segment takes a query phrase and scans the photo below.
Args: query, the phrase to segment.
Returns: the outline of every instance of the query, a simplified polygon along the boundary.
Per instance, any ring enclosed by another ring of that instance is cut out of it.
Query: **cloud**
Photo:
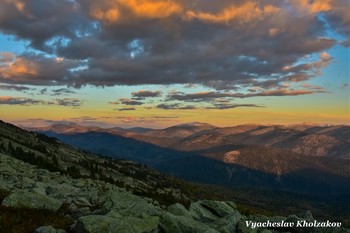
[[[72,94],[76,94],[76,92],[72,90],[65,88],[62,88],[58,89],[52,90],[52,94],[50,95],[56,96],[67,95]]]
[[[178,103],[173,103],[175,104],[160,104],[156,106],[157,108],[167,110],[177,109],[182,110],[192,110],[198,108],[192,105],[184,106],[182,106]]]
[[[30,90],[31,88],[25,86],[11,85],[0,85],[0,90],[4,90],[17,91],[22,91],[22,92]]]
[[[45,95],[56,96],[68,95],[75,94],[77,93],[75,91],[68,88],[62,88],[50,90],[48,88],[44,88],[39,91],[40,96],[41,95]]]
[[[254,104],[215,104],[214,106],[210,107],[206,107],[206,109],[210,109],[223,110],[236,108],[241,107],[265,107],[263,106],[258,105]]]
[[[31,98],[20,97],[4,96],[0,96],[0,105],[19,105],[23,106],[40,105],[38,104],[45,105],[53,105],[62,106],[75,107],[79,107],[82,105],[83,101],[79,99],[69,98],[60,99],[56,99],[49,101],[40,100]]]
[[[111,24],[123,22],[128,19],[135,17],[149,19],[159,19],[168,17],[174,14],[180,13],[182,10],[181,4],[174,1],[150,0],[127,0],[111,1],[103,0],[98,2],[94,1],[87,1],[90,15],[94,18],[106,24]]]
[[[0,96],[0,105],[20,105],[25,106],[41,104],[45,104],[46,102],[40,100],[36,100],[31,98],[18,97],[4,96]]]
[[[150,123],[169,122],[173,122],[175,121],[180,117],[176,116],[154,116],[144,117],[126,116],[122,116],[120,117],[115,117],[118,119],[122,122],[126,124],[135,124]]]
[[[44,88],[42,89],[38,92],[42,95],[46,94],[48,90],[47,88]]]
[[[72,71],[70,70],[80,65],[80,63],[76,61],[54,58],[48,58],[42,55],[32,54],[23,54],[25,55],[17,56],[13,55],[13,60],[0,62],[0,82],[7,83],[20,84],[43,85],[53,85],[68,84],[67,79],[72,76]]]
[[[84,102],[80,99],[74,98],[64,98],[62,99],[55,99],[53,103],[54,105],[65,106],[76,107],[80,107],[83,103]]]
[[[228,97],[232,97],[234,94],[229,93],[211,92],[201,92],[190,94],[185,94],[181,92],[179,92],[169,93],[168,98],[170,100],[188,101],[191,102],[198,102],[205,101],[205,102],[218,98]]]
[[[83,116],[79,117],[67,118],[64,120],[50,120],[39,118],[31,119],[27,119],[23,120],[13,121],[13,123],[21,127],[35,128],[40,127],[46,127],[51,126],[56,124],[60,124],[71,125],[75,123],[75,124],[88,126],[92,126],[96,127],[96,126],[109,128],[107,127],[113,127],[114,125],[101,121],[104,118],[99,118],[88,116]]]
[[[283,81],[294,82],[306,81],[317,76],[330,64],[331,58],[323,52],[340,43],[347,45],[350,35],[348,9],[348,0],[328,0],[252,1],[237,1],[219,0],[215,1],[153,0],[104,0],[100,1],[88,0],[44,0],[30,1],[6,0],[0,2],[0,30],[7,35],[14,35],[16,39],[28,41],[28,48],[38,51],[34,54],[22,54],[0,53],[0,82],[8,84],[22,84],[57,86],[66,85],[78,88],[87,85],[101,86],[155,84],[187,84],[201,85],[219,90],[246,91],[253,86],[269,89],[278,88]],[[328,37],[330,31],[339,34],[343,41]],[[303,57],[319,53],[320,58],[303,59]],[[146,98],[139,96],[133,96],[137,98]]]
[[[298,90],[282,88],[271,90],[261,91],[255,90],[247,94],[243,93],[221,92],[202,92],[187,94],[180,92],[170,93],[168,96],[168,100],[173,100],[189,102],[208,102],[212,101],[216,99],[229,98],[244,98],[264,96],[291,96],[304,95],[316,93],[327,93],[324,89],[320,87],[311,86],[311,85],[307,86],[303,85],[311,90],[305,89],[300,89]]]
[[[132,92],[132,96],[135,97],[139,98],[154,97],[160,97],[161,95],[161,91],[151,91],[141,90],[137,92]]]
[[[341,89],[343,89],[348,90],[349,88],[349,83],[343,83],[341,87]]]
[[[185,18],[189,20],[198,19],[206,22],[219,23],[228,23],[233,20],[238,21],[242,23],[246,23],[253,20],[258,20],[262,19],[266,15],[278,13],[280,9],[271,5],[267,5],[262,8],[259,7],[257,3],[248,1],[240,5],[232,5],[225,8],[216,14],[214,13],[199,11],[194,11],[190,10],[185,13]]]
[[[63,1],[49,0],[26,1],[14,0],[6,0],[0,2],[0,28],[6,33],[14,35],[18,38],[22,38],[30,41],[31,46],[39,49],[43,49],[47,41],[59,35],[69,38],[73,38],[77,36],[78,31],[86,32],[90,31],[91,23],[88,18],[84,17],[84,13],[79,5],[79,1],[61,0]]]
[[[319,93],[324,93],[327,91],[321,90],[316,90],[318,91],[310,90],[295,90],[281,89],[277,89],[275,90],[265,91],[257,93],[247,94],[237,94],[236,97],[243,98],[251,97],[264,96],[294,96],[310,94]]]
[[[138,101],[125,98],[121,98],[120,100],[119,98],[120,103],[126,105],[141,105],[144,103],[139,101]],[[117,103],[119,102],[114,102]],[[111,103],[113,103],[112,101]]]
[[[15,55],[13,53],[7,52],[0,52],[0,63],[6,63],[13,62],[15,58]]]
[[[135,108],[121,108],[116,110],[120,111],[132,111],[137,109]]]
[[[227,102],[228,103],[221,102],[221,104],[219,100],[219,102],[212,103],[211,106],[204,107],[191,105],[183,105],[179,103],[167,104],[160,104],[155,107],[166,110],[175,110],[173,109],[181,110],[185,110],[204,109],[213,109],[220,110],[231,109],[241,107],[266,107],[254,104],[234,104]]]

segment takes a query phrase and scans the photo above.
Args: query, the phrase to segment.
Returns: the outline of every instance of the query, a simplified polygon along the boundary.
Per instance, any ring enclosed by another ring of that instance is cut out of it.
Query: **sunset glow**
[[[70,121],[85,125],[98,125],[104,127],[120,126],[127,127],[139,126],[160,128],[181,123],[198,121],[220,126],[227,126],[250,123],[271,124],[296,124],[306,122],[321,124],[350,124],[350,96],[349,92],[350,74],[350,33],[349,0],[236,1],[222,0],[215,1],[107,0],[98,1],[88,0],[42,0],[32,1],[6,0],[0,3],[0,119],[22,125],[42,124],[58,121]]]

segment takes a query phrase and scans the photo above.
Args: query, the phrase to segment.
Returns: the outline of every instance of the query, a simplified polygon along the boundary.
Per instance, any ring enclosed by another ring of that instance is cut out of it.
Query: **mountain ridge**
[[[143,165],[128,161],[95,156],[85,151],[79,150],[63,143],[54,138],[32,132],[25,131],[7,123],[0,122],[0,202],[0,228],[9,233],[23,231],[11,224],[15,224],[11,216],[18,216],[19,212],[26,213],[43,216],[36,220],[40,224],[51,215],[55,219],[47,220],[46,224],[53,224],[54,227],[35,225],[32,220],[30,229],[36,230],[62,228],[68,232],[81,233],[133,232],[137,233],[154,231],[163,233],[184,232],[201,232],[210,230],[214,232],[244,232],[243,224],[245,220],[264,219],[276,219],[276,217],[269,217],[258,215],[245,216],[238,212],[236,205],[232,202],[222,200],[226,194],[216,197],[222,201],[199,200],[195,198],[202,197],[212,199],[216,193],[213,188],[204,189],[200,186],[192,185],[149,169]],[[179,164],[181,171],[192,162],[198,162],[197,157],[188,157],[185,164]],[[292,220],[292,215],[282,218]],[[209,171],[205,165],[202,169],[207,172]],[[30,217],[21,220],[26,223]],[[311,220],[312,216],[309,213],[307,219]],[[306,219],[300,215],[296,219]],[[207,165],[213,164],[208,160],[202,160],[207,161]],[[345,233],[346,229],[338,229]],[[4,223],[1,219],[8,219]],[[292,231],[299,232],[297,228]],[[168,163],[173,164],[174,160]],[[280,231],[284,229],[275,229]]]

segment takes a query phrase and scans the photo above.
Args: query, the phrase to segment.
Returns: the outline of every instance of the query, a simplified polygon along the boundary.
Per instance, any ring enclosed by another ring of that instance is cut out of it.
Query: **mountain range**
[[[71,145],[105,156],[127,159],[145,164],[160,171],[186,180],[208,184],[221,185],[236,188],[253,188],[284,191],[315,196],[322,196],[337,195],[344,196],[350,194],[350,126],[322,126],[311,124],[289,125],[268,125],[250,124],[231,127],[219,127],[204,123],[193,122],[156,130],[139,128],[131,129],[88,127],[75,124],[55,124],[50,127],[30,129],[55,137]]]
[[[325,187],[335,192],[328,200],[317,197],[308,197],[300,194],[277,191],[278,184],[291,188],[289,183],[299,182],[298,177],[281,175],[277,184],[271,181],[279,177],[272,174],[205,157],[191,152],[181,152],[128,138],[106,132],[93,132],[62,134],[66,136],[76,136],[75,142],[84,141],[94,147],[102,141],[110,143],[126,152],[125,144],[130,147],[129,158],[139,158],[159,169],[197,181],[201,176],[203,184],[209,181],[223,185],[206,185],[187,182],[154,170],[142,164],[127,160],[95,155],[87,151],[66,144],[58,139],[36,132],[30,132],[4,122],[0,121],[0,232],[13,233],[139,233],[149,232],[160,233],[206,232],[225,233],[242,233],[257,232],[257,228],[253,229],[246,225],[246,221],[285,221],[289,222],[323,220],[341,221],[346,228],[350,223],[346,219],[350,216],[348,194],[348,178],[340,179],[334,175],[317,171],[327,182],[317,179],[310,173],[296,173],[302,178],[310,177],[299,188],[310,186],[320,192],[325,192]],[[349,229],[341,228],[308,228],[306,232],[315,233],[329,232],[340,233],[348,233]],[[305,232],[303,228],[290,228],[276,227],[272,232]],[[241,181],[247,182],[255,188],[236,188],[242,185]],[[263,227],[259,227],[259,231],[272,231]],[[197,123],[194,130],[199,132]],[[223,186],[230,184],[231,189]],[[180,135],[189,131],[181,131]],[[224,179],[229,174],[228,180]],[[267,185],[263,190],[262,185]]]

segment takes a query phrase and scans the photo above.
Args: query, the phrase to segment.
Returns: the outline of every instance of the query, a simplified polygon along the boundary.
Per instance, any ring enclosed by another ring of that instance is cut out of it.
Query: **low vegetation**
[[[9,233],[31,233],[40,226],[45,226],[50,225],[58,229],[67,229],[68,231],[70,225],[74,223],[73,219],[68,218],[61,215],[55,212],[47,210],[39,209],[19,208],[0,206],[0,232]]]
[[[89,178],[95,180],[101,180],[123,188],[137,195],[151,198],[158,201],[160,205],[165,207],[175,203],[180,203],[186,207],[190,205],[191,201],[208,199],[213,200],[232,200],[236,202],[239,210],[243,215],[263,214],[267,216],[278,215],[286,215],[310,209],[318,219],[342,220],[350,215],[349,208],[337,209],[339,202],[343,202],[345,207],[349,205],[349,200],[343,199],[328,203],[323,200],[313,200],[291,194],[260,191],[249,189],[235,189],[209,185],[201,185],[180,180],[174,177],[157,172],[141,164],[123,160],[106,157],[97,157],[85,151],[62,144],[56,139],[39,134],[24,131],[8,124],[0,126],[0,151],[22,161],[50,171],[68,175],[74,178]],[[56,213],[48,210],[19,209],[1,206],[0,213],[0,232],[16,233],[25,232],[32,232],[36,227],[44,225],[51,225],[57,228],[66,229],[72,223],[72,219],[66,219],[62,213],[63,209]],[[0,203],[10,192],[0,189]],[[343,221],[344,226],[350,226],[350,222]]]

